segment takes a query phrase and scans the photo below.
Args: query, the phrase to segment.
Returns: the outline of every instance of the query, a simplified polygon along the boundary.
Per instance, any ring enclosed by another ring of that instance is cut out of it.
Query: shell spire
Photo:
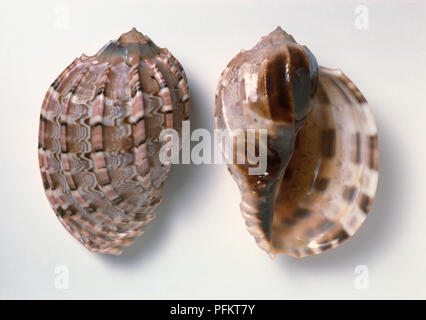
[[[111,41],[100,50],[96,55],[99,61],[107,61],[113,64],[124,62],[131,65],[138,63],[146,59],[155,57],[161,54],[164,49],[157,47],[153,41],[149,37],[144,35],[134,28],[128,32],[121,35],[117,40]]]
[[[134,27],[128,32],[123,34],[119,37],[118,42],[122,43],[123,44],[146,44],[149,38],[146,37]]]

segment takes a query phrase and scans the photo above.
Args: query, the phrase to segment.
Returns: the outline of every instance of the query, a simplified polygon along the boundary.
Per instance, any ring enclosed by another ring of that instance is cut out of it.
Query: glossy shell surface
[[[159,161],[158,153],[163,144],[159,139],[160,132],[166,128],[173,128],[181,133],[181,122],[188,117],[188,94],[187,81],[181,65],[167,49],[159,48],[146,36],[133,29],[116,40],[109,42],[94,56],[83,55],[75,60],[61,73],[48,90],[42,105],[39,133],[39,164],[46,195],[59,220],[71,235],[91,251],[97,253],[120,254],[125,246],[129,246],[135,238],[143,233],[145,225],[154,218],[154,211],[162,197],[162,187],[171,167]]]
[[[267,171],[260,175],[248,175],[249,164],[229,164],[228,168],[239,187],[242,195],[241,210],[248,229],[260,247],[273,256],[278,253],[301,257],[319,253],[337,246],[356,232],[363,222],[372,206],[378,179],[378,148],[377,131],[374,119],[366,100],[351,80],[338,70],[319,67],[314,56],[307,48],[296,43],[294,38],[279,28],[261,39],[253,49],[240,52],[228,65],[220,79],[216,96],[216,109],[215,113],[216,127],[232,131],[255,128],[267,130]]]

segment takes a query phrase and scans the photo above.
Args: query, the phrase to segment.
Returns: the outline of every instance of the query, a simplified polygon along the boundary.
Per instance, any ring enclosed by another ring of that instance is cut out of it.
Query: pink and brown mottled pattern
[[[182,67],[167,49],[159,48],[147,37],[133,29],[115,41],[111,41],[94,56],[82,56],[74,60],[53,83],[46,94],[41,110],[39,136],[39,164],[46,195],[59,220],[71,234],[92,252],[112,254],[120,254],[124,248],[132,244],[134,238],[142,234],[145,226],[154,218],[154,211],[161,200],[162,187],[170,169],[170,165],[162,165],[157,154],[163,145],[158,139],[163,128],[174,128],[181,134],[181,122],[188,117],[188,102],[189,98],[186,77]]]
[[[363,222],[372,206],[378,180],[378,157],[377,131],[374,119],[366,100],[356,86],[341,71],[319,67],[308,49],[296,43],[292,36],[278,28],[260,41],[252,50],[240,52],[228,65],[219,82],[216,98],[216,127],[232,131],[260,128],[268,130],[267,157],[267,172],[261,175],[249,175],[247,164],[229,164],[229,170],[238,184],[242,194],[241,210],[248,229],[260,247],[272,255],[279,253],[300,257],[316,254],[337,246],[356,232]]]

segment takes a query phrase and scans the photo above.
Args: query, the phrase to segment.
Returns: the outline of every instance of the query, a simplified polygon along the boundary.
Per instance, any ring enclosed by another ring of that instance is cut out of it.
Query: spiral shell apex
[[[39,162],[42,179],[47,197],[59,220],[72,236],[92,252],[111,254],[120,254],[124,248],[132,244],[135,238],[143,233],[145,227],[154,217],[154,210],[161,201],[163,184],[171,167],[160,162],[158,154],[163,144],[158,137],[164,128],[173,128],[181,135],[182,121],[188,118],[188,105],[189,99],[187,81],[183,68],[167,49],[158,47],[146,36],[134,29],[116,40],[109,42],[94,56],[83,55],[72,62],[51,85],[44,99],[41,111],[39,133]]]
[[[267,171],[260,175],[248,175],[248,161],[243,164],[230,163],[228,167],[242,194],[241,209],[248,231],[252,234],[260,248],[272,255],[279,253],[300,257],[316,254],[337,246],[356,232],[364,221],[372,205],[378,180],[378,142],[375,121],[365,98],[350,79],[339,70],[320,67],[312,53],[305,47],[298,44],[291,35],[278,28],[267,36],[262,38],[251,50],[241,52],[231,60],[220,78],[216,98],[215,122],[217,128],[233,131],[258,128],[267,130]]]

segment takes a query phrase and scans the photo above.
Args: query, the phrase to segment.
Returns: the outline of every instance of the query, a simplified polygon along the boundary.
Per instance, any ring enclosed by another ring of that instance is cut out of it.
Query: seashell
[[[187,80],[182,66],[167,49],[158,47],[147,37],[133,28],[130,32],[122,34],[117,41],[111,41],[93,56],[83,55],[72,62],[51,85],[44,99],[41,111],[39,133],[39,164],[46,195],[59,220],[72,236],[94,253],[120,254],[124,248],[132,244],[135,238],[143,233],[145,227],[154,217],[154,211],[162,199],[162,187],[171,166],[160,163],[158,153],[164,143],[158,139],[163,128],[174,128],[180,135],[182,121],[188,118],[188,93]]]
[[[242,195],[241,210],[249,232],[253,235],[259,247],[273,256],[278,253],[299,257],[317,254],[337,246],[356,232],[365,219],[371,207],[377,186],[379,157],[376,125],[366,100],[351,80],[339,70],[319,67],[313,54],[304,46],[298,44],[293,37],[279,28],[264,37],[250,51],[243,51],[233,58],[221,75],[216,96],[215,124],[217,128],[229,130],[232,137],[237,130],[267,129],[267,171],[263,174],[250,176],[248,169],[253,165],[232,163],[227,166],[231,174],[238,184]]]

